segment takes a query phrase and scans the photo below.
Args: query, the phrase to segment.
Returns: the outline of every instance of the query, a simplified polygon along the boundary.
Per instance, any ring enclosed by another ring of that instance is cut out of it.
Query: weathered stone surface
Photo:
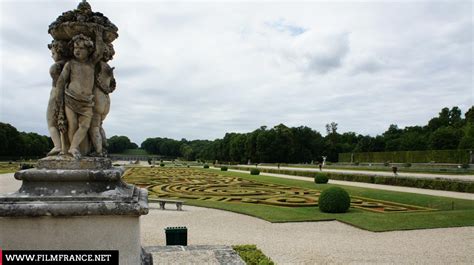
[[[153,265],[153,257],[150,252],[146,252],[144,248],[141,248],[141,256],[140,254],[141,260],[141,265]]]
[[[108,169],[112,168],[112,164],[111,159],[102,157],[83,157],[78,160],[70,156],[49,156],[38,160],[37,167],[39,169],[92,169],[90,170],[97,169]]]
[[[141,263],[142,257],[140,234],[140,221],[138,216],[101,216],[49,217],[47,216],[34,218],[28,217],[0,217],[0,244],[3,249],[28,250],[119,250],[120,265],[136,265]]]
[[[244,265],[245,263],[236,252],[230,246],[216,245],[193,245],[189,246],[149,246],[144,249],[153,256],[153,260],[161,264],[202,264],[225,265]]]
[[[104,42],[110,43],[118,37],[118,28],[105,16],[99,12],[93,12],[89,3],[85,2],[79,4],[78,8],[74,10],[65,12],[57,18],[54,22],[50,24],[48,32],[54,39],[63,40],[69,40],[76,35],[83,34],[92,37],[94,36],[94,26],[97,25],[104,27]]]
[[[121,180],[124,171],[122,167],[99,170],[59,170],[35,169],[23,170],[15,173],[15,178],[23,181],[19,191],[5,196],[0,196],[0,216],[67,216],[102,215],[140,215],[148,213],[148,207],[147,190],[136,187],[126,183]]]
[[[121,177],[124,171],[123,167],[116,167],[108,169],[86,170],[80,170],[46,169],[30,169],[17,171],[14,175],[16,179],[21,180],[35,182],[47,182],[70,181],[70,182],[77,181],[97,181],[110,182],[120,180]]]

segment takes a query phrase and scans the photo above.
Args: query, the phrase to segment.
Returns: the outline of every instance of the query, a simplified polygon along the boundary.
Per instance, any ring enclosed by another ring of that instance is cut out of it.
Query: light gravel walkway
[[[375,233],[359,229],[336,221],[324,222],[272,223],[245,215],[219,210],[184,205],[183,211],[169,210],[161,211],[158,204],[151,204],[150,214],[141,217],[142,241],[143,246],[164,245],[165,239],[164,228],[170,226],[186,226],[188,230],[188,245],[218,245],[255,244],[267,255],[278,264],[454,264],[472,264],[474,257],[474,227],[450,228]]]
[[[376,184],[357,182],[345,181],[333,180],[329,180],[329,183],[334,184],[359,187],[376,189],[393,191],[413,193],[445,197],[456,198],[461,199],[474,200],[474,194],[470,193],[456,192],[436,190],[424,189],[407,187],[387,185]],[[283,178],[313,182],[313,178],[307,177],[270,173],[262,172],[261,171],[261,175]],[[248,173],[248,171],[229,169],[231,171],[242,173]],[[212,167],[212,169],[220,170],[218,168]]]
[[[21,186],[22,182],[18,180],[14,179],[14,173],[7,173],[3,174],[0,174],[0,194],[11,193],[17,191]]]
[[[401,177],[424,178],[435,178],[433,179],[439,178],[454,179],[468,181],[474,181],[474,175],[463,175],[441,174],[418,173],[404,172],[400,172],[396,175]],[[348,170],[344,169],[333,169],[323,168],[322,171],[325,172],[330,172],[346,174],[374,175],[379,176],[384,176],[393,177],[394,175],[392,172],[376,171]],[[281,166],[280,169],[283,170],[305,171],[316,172],[320,172],[320,170],[316,168],[287,167]],[[278,170],[278,167],[274,166],[257,166],[260,168],[274,169]],[[255,166],[247,165],[237,165],[241,167],[255,168]]]

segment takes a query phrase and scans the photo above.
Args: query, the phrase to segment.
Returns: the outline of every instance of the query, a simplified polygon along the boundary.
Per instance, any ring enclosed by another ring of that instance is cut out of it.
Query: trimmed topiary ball
[[[203,166],[204,169],[208,169],[209,167],[209,165],[205,164]]]
[[[219,169],[222,171],[227,171],[228,169],[228,167],[227,166],[223,166]]]
[[[314,178],[315,183],[318,184],[324,184],[328,183],[328,178],[326,174],[316,174]]]
[[[350,197],[348,193],[343,189],[339,187],[331,187],[331,188],[324,190],[321,194],[319,198],[319,207],[322,212],[333,213],[344,213],[349,209],[350,205]]]
[[[260,173],[261,172],[257,169],[251,169],[250,172],[251,175],[259,175]]]
[[[160,163],[160,167],[164,167],[166,165],[164,163]]]

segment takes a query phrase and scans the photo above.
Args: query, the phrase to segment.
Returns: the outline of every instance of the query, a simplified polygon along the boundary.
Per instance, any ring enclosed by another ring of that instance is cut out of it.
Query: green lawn
[[[321,213],[317,207],[285,207],[260,204],[227,202],[205,200],[185,199],[186,204],[205,207],[221,209],[257,217],[272,222],[290,222],[336,220],[364,229],[372,231],[387,231],[432,228],[467,226],[474,226],[474,201],[408,193],[396,192],[346,186],[341,186],[349,192],[351,196],[357,196],[377,200],[381,200],[436,209],[431,211],[378,213],[360,209],[350,208],[349,212],[342,214]],[[216,171],[209,169],[187,169],[199,172],[211,172],[226,176],[231,176],[260,182],[308,189],[323,190],[336,185],[326,184],[315,184],[311,182],[278,178],[261,175],[255,176],[245,173]]]
[[[0,174],[8,173],[12,173],[18,171],[20,167],[20,163],[16,162],[10,162],[12,163],[6,162],[0,162]]]

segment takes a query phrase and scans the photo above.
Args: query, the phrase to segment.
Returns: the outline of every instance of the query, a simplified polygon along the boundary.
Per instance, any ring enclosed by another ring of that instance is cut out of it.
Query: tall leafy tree
[[[132,143],[128,137],[126,136],[116,136],[116,135],[111,137],[111,138],[107,140],[108,144],[108,152],[111,153],[121,153],[127,149],[133,149],[138,147],[136,144]]]
[[[430,141],[430,145],[431,149],[435,150],[450,149],[456,149],[458,146],[463,136],[463,133],[461,129],[457,129],[449,126],[445,126],[445,127],[438,128],[436,131],[431,134]]]
[[[21,141],[20,134],[16,128],[9,124],[3,123],[0,122],[0,156],[14,156],[19,155],[19,153],[21,145]]]

